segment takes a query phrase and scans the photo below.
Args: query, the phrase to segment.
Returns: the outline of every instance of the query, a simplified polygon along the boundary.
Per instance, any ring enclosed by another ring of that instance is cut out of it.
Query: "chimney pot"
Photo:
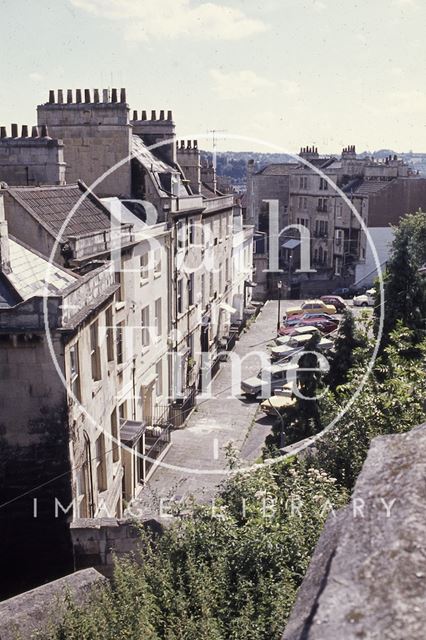
[[[11,137],[13,138],[17,138],[18,136],[18,125],[14,123],[12,124],[11,125]]]
[[[58,101],[57,99],[58,104],[63,104],[63,91],[62,89],[58,89]]]
[[[199,141],[195,140],[194,139],[193,144],[194,149],[198,149],[198,142]]]
[[[133,120],[136,121],[138,120],[138,114],[137,110],[134,110],[133,113]]]
[[[90,91],[89,89],[85,89],[84,92],[84,99],[85,103],[90,103]]]
[[[180,148],[183,149],[185,148],[185,142],[186,141],[182,140],[180,142]]]
[[[126,103],[126,90],[125,88],[121,88],[120,93],[120,103]]]
[[[49,90],[49,102],[50,104],[54,104],[55,102],[55,94],[54,90]]]
[[[164,120],[165,118],[165,114],[164,110],[160,110],[160,114],[159,118],[160,120]]]
[[[32,129],[32,137],[35,138],[39,137],[39,133],[38,128],[37,126],[33,126]]]
[[[82,91],[81,89],[77,89],[76,92],[76,103],[82,103]]]
[[[192,147],[192,145],[191,140],[188,140],[187,143],[187,149],[191,149]]]
[[[73,102],[73,98],[72,91],[73,90],[69,89],[67,91],[67,103],[69,104]]]
[[[102,95],[103,103],[108,103],[108,89],[103,89],[102,91]]]
[[[6,128],[5,126],[1,126],[0,129],[0,138],[5,138],[7,137],[7,133]]]
[[[146,110],[142,110],[141,119],[143,120],[147,120],[147,114]]]
[[[151,112],[151,120],[156,120],[156,112],[157,111],[153,110]]]
[[[41,137],[48,137],[48,133],[47,124],[46,126],[45,124],[41,126]]]
[[[172,112],[173,111],[169,110],[167,112],[167,120],[172,121],[173,119]]]
[[[28,136],[28,126],[26,125],[22,125],[22,130],[21,137],[23,138],[27,138]]]
[[[116,88],[112,88],[111,93],[111,101],[112,103],[116,103],[117,101],[117,90]]]
[[[98,103],[100,102],[99,89],[94,89],[93,99],[94,103]]]

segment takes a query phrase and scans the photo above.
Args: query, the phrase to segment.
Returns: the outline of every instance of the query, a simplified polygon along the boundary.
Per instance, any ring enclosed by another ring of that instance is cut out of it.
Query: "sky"
[[[198,137],[202,148],[211,148],[211,130],[217,130],[217,150],[298,151],[301,146],[316,145],[321,153],[337,152],[349,144],[355,144],[358,151],[386,148],[398,151],[426,151],[426,39],[423,34],[426,21],[426,0],[417,0],[161,0],[0,0],[0,124],[35,124],[36,105],[47,101],[49,89],[126,87],[130,109],[172,109],[179,137]]]

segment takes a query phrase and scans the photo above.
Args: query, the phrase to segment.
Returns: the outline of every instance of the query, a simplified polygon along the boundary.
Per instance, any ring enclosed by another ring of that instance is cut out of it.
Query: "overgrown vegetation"
[[[113,584],[94,595],[89,606],[82,609],[71,604],[62,624],[41,637],[45,640],[125,640],[276,640],[280,637],[324,522],[329,512],[346,503],[366,456],[372,438],[378,435],[407,431],[424,420],[426,342],[423,333],[425,312],[424,281],[417,278],[418,272],[411,264],[410,275],[402,279],[392,271],[386,276],[398,304],[394,304],[392,320],[386,326],[384,347],[360,393],[356,396],[374,348],[368,327],[359,335],[349,317],[343,322],[334,357],[336,369],[330,377],[331,389],[316,405],[317,415],[292,416],[306,426],[318,418],[323,426],[353,401],[336,426],[318,442],[316,453],[304,461],[288,459],[249,473],[239,472],[223,487],[214,509],[200,506],[177,517],[173,526],[158,538],[141,532],[142,565],[130,560],[117,562]],[[415,301],[422,321],[407,314],[406,293],[411,276],[421,294]],[[390,269],[402,268],[397,254],[405,249],[406,226],[402,226],[396,237]],[[302,380],[307,395],[322,384],[316,377]]]

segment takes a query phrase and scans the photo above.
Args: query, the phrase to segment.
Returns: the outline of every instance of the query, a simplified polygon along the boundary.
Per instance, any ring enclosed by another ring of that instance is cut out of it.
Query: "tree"
[[[358,334],[357,336],[354,316],[351,310],[347,309],[344,313],[338,331],[335,341],[334,352],[330,362],[330,370],[326,378],[327,383],[334,391],[339,385],[346,384],[348,377],[348,373],[355,363],[355,349],[359,348],[364,342]]]
[[[387,266],[384,282],[384,319],[382,345],[382,351],[388,343],[390,334],[396,327],[399,320],[406,326],[413,330],[413,339],[416,343],[424,336],[426,309],[426,290],[425,281],[418,271],[426,259],[426,213],[420,212],[406,216],[395,230],[395,236],[392,246],[392,251]],[[377,284],[376,286],[375,329],[377,335],[379,326],[380,308],[380,297]]]
[[[321,429],[321,421],[318,402],[317,398],[321,381],[321,372],[319,368],[318,345],[321,339],[319,333],[315,332],[312,337],[306,344],[303,355],[299,358],[298,384],[299,394],[297,397],[297,409],[298,421],[301,422],[304,436],[307,437],[317,432]]]

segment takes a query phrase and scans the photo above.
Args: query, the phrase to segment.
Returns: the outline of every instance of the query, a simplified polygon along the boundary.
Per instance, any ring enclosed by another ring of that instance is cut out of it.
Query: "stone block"
[[[1,640],[29,639],[33,633],[47,629],[52,620],[59,621],[65,610],[64,597],[68,592],[77,604],[82,604],[88,599],[93,590],[106,582],[106,578],[93,568],[87,568],[74,573],[19,595],[0,603],[0,636]]]

